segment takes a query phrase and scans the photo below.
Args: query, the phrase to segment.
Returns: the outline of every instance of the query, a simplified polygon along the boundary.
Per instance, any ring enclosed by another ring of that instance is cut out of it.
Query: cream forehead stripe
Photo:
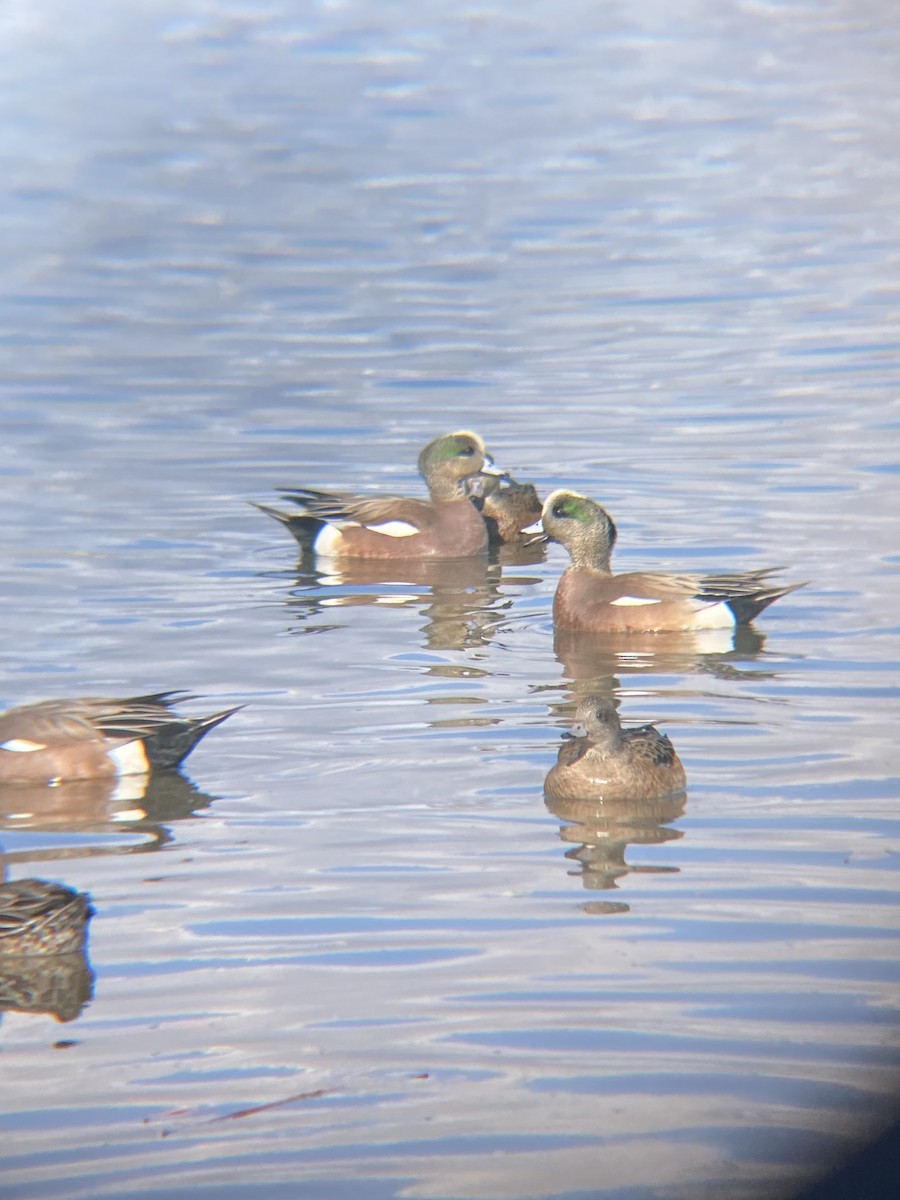
[[[16,752],[33,752],[46,749],[46,745],[25,739],[14,738],[0,745],[0,750]]]

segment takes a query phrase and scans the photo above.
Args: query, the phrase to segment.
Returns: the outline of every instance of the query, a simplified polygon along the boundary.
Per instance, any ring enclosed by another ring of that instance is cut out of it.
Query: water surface
[[[780,1196],[888,1115],[900,1084],[896,536],[900,29],[887,6],[689,3],[492,5],[136,3],[120,8],[29,0],[3,9],[0,360],[4,702],[182,687],[245,708],[198,748],[183,779],[155,778],[148,792],[89,788],[0,798],[0,837],[7,876],[59,879],[92,894],[89,1002],[79,975],[66,1008],[2,1014],[4,1195],[25,1198],[236,1196],[330,1200]],[[501,464],[545,492],[564,483],[602,499],[620,525],[619,566],[701,570],[781,563],[810,586],[770,608],[752,635],[713,647],[667,638],[621,645],[555,639],[549,612],[563,552],[386,577],[298,565],[293,541],[250,505],[286,483],[417,492],[416,453],[438,431],[476,427]],[[673,802],[553,811],[541,789],[578,696],[594,689],[619,695],[625,721],[660,721],[687,765],[689,792]]]

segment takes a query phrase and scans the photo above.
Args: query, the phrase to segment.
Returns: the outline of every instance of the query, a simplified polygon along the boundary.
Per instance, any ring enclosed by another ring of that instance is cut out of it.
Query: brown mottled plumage
[[[614,703],[605,697],[593,695],[581,700],[576,711],[576,723],[558,753],[558,761],[545,778],[544,793],[550,800],[589,799],[658,798],[681,791],[687,785],[684,769],[669,738],[650,725],[623,731]]]
[[[31,783],[54,783],[67,780],[116,777],[177,766],[205,734],[239,709],[234,707],[205,717],[182,717],[171,710],[173,702],[191,698],[176,691],[129,698],[86,698],[51,700],[0,712],[0,784]]]
[[[76,953],[83,947],[87,923],[94,912],[87,895],[61,885],[37,879],[26,879],[0,883],[0,955],[52,955]]]
[[[459,431],[435,438],[419,453],[418,468],[429,490],[429,500],[390,496],[367,497],[302,488],[282,490],[281,496],[304,509],[300,515],[259,504],[255,505],[287,527],[304,550],[342,557],[381,559],[457,558],[486,552],[488,541],[485,524],[465,492],[464,480],[480,472],[488,456],[480,436],[468,431]]]
[[[560,489],[551,494],[543,505],[542,522],[546,538],[564,545],[572,560],[560,579],[554,599],[553,614],[555,627],[601,633],[638,633],[671,632],[732,627],[750,622],[769,604],[805,584],[771,584],[768,579],[778,568],[709,575],[634,572],[613,576],[610,561],[618,532],[610,516],[598,503],[576,492]]]
[[[525,529],[540,519],[543,507],[533,483],[519,483],[506,473],[500,474],[482,472],[466,481],[471,500],[482,514],[486,524],[491,545],[497,545],[523,541],[531,536],[522,534]]]

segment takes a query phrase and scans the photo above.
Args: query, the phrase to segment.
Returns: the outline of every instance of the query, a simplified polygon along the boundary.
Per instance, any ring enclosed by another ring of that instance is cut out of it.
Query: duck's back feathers
[[[95,911],[86,895],[62,885],[35,879],[0,882],[0,955],[66,954],[80,951],[83,946],[86,924]]]

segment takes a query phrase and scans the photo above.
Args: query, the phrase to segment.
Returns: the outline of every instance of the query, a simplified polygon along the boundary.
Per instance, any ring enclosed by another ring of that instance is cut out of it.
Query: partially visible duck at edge
[[[490,458],[481,438],[469,430],[440,435],[425,446],[418,456],[418,469],[428,488],[429,500],[392,496],[367,496],[302,488],[282,489],[281,497],[301,507],[302,514],[287,512],[261,504],[255,506],[285,525],[304,550],[326,555],[374,559],[450,559],[485,553],[489,544],[485,523],[465,492],[465,480],[479,473]]]
[[[507,473],[482,472],[467,479],[467,491],[474,505],[481,513],[487,527],[489,543],[493,546],[531,541],[533,535],[524,533],[527,527],[534,525],[541,517],[542,505],[534,485],[530,483],[520,483]]]
[[[84,698],[51,700],[0,712],[0,784],[58,784],[69,780],[107,778],[148,774],[152,769],[176,768],[210,730],[238,711],[239,706],[201,717],[181,716],[171,710],[175,702],[194,698],[181,692],[167,692],[127,698]]]
[[[773,583],[770,578],[780,567],[710,575],[633,572],[613,576],[610,557],[617,538],[616,526],[607,511],[594,500],[568,489],[554,491],[543,504],[542,525],[546,539],[562,544],[572,559],[557,585],[553,606],[553,617],[556,628],[602,633],[647,633],[721,629],[749,623],[772,602],[805,585]]]
[[[650,724],[631,729],[623,729],[614,703],[606,697],[593,695],[585,698],[578,704],[572,729],[562,735],[565,740],[558,753],[558,760],[546,777],[544,787],[546,797],[552,801],[578,799],[589,800],[656,799],[683,791],[686,785],[686,773],[670,739]]]
[[[87,924],[94,911],[87,895],[62,885],[37,879],[0,882],[0,956],[57,955],[78,953],[83,949]]]

